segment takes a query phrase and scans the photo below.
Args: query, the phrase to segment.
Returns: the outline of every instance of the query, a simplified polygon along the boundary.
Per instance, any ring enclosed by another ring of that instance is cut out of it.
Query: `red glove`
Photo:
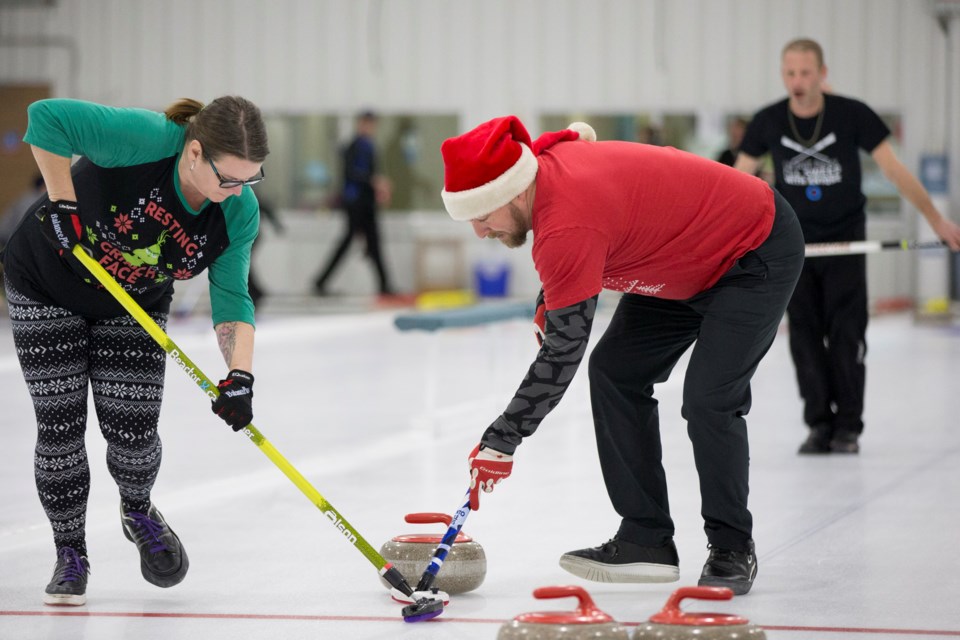
[[[541,288],[535,303],[536,307],[534,319],[535,331],[535,335],[539,346],[543,346],[546,330],[546,320],[545,316],[546,310],[543,289]]]
[[[479,509],[479,491],[482,487],[484,492],[492,492],[496,484],[511,475],[513,463],[513,456],[488,448],[483,448],[478,444],[469,455],[468,460],[471,476],[470,493],[469,497],[471,510],[475,511]]]

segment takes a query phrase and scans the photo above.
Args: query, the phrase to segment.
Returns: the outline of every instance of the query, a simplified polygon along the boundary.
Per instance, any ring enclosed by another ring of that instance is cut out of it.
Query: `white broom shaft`
[[[914,250],[946,248],[945,244],[939,241],[925,242],[914,242],[906,240],[896,240],[894,241],[859,241],[819,243],[807,244],[805,248],[805,257],[815,257],[862,254],[871,253],[887,250]]]

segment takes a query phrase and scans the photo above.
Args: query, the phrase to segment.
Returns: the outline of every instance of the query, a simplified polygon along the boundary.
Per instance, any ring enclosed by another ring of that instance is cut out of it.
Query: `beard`
[[[511,232],[498,233],[496,236],[503,244],[509,248],[517,248],[524,245],[527,239],[527,235],[531,228],[524,216],[522,210],[516,205],[511,202],[507,206],[516,229]]]

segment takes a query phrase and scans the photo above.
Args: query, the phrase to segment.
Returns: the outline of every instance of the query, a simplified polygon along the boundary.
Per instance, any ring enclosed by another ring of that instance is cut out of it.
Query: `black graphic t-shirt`
[[[862,174],[859,150],[870,153],[890,135],[890,130],[870,107],[860,101],[831,94],[824,94],[822,117],[800,118],[788,114],[788,100],[784,99],[759,111],[750,123],[739,149],[750,156],[759,157],[770,151],[776,171],[776,187],[790,203],[798,215],[806,242],[847,241],[865,239],[865,199],[861,185]]]
[[[247,289],[250,249],[259,225],[259,206],[250,187],[220,203],[205,202],[199,210],[193,210],[182,195],[177,167],[184,142],[184,127],[167,120],[163,114],[139,109],[120,109],[73,100],[43,100],[30,106],[26,142],[62,156],[83,156],[71,169],[87,246],[92,248],[94,257],[142,307],[149,311],[168,312],[175,280],[191,279],[208,268],[214,322],[241,321],[253,324],[253,307]],[[28,297],[94,318],[110,318],[126,312],[69,253],[62,258],[44,237],[38,219],[28,214],[8,244],[4,256],[5,273],[13,287]]]

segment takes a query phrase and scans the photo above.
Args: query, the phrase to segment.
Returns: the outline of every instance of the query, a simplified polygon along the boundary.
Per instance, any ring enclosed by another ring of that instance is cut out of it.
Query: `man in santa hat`
[[[710,549],[699,585],[730,587],[737,595],[749,592],[757,571],[751,515],[747,505],[749,456],[745,416],[751,405],[750,379],[774,338],[804,261],[804,242],[797,219],[789,204],[763,181],[713,161],[671,148],[616,141],[598,142],[590,125],[576,123],[566,130],[544,134],[535,143],[516,116],[491,120],[442,144],[445,173],[443,200],[452,219],[470,222],[479,238],[496,238],[509,247],[519,247],[533,231],[532,255],[542,283],[538,320],[543,345],[511,402],[489,427],[468,457],[471,476],[470,509],[479,509],[479,490],[488,491],[511,474],[514,451],[561,399],[585,353],[599,293],[604,288],[623,293],[609,325],[589,359],[590,390],[599,457],[609,496],[622,521],[614,537],[600,546],[567,552],[559,565],[578,577],[603,582],[671,582],[679,579],[679,563],[661,458],[658,409],[652,385],[665,381],[681,355],[694,343],[685,377],[682,414],[687,421],[700,483],[704,526]]]

